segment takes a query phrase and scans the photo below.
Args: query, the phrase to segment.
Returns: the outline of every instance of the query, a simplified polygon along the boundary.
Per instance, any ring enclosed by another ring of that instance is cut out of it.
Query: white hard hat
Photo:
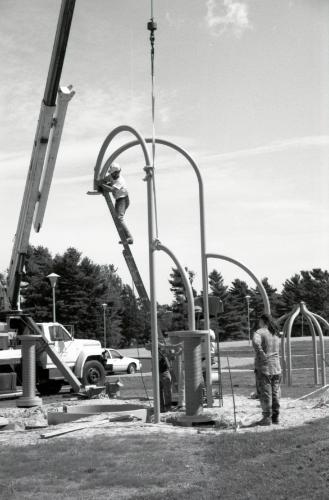
[[[115,172],[120,172],[121,170],[121,169],[118,163],[112,163],[109,170],[109,174],[111,174]]]

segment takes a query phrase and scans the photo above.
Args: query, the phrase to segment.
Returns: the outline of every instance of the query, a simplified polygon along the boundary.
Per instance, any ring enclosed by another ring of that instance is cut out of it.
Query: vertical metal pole
[[[248,340],[249,346],[251,341],[250,334],[250,311],[249,306],[250,296],[248,295],[246,295],[247,307],[247,318],[248,336]]]
[[[208,278],[208,273],[206,249],[205,224],[204,194],[203,187],[203,182],[200,174],[198,175],[199,191],[200,224],[201,255],[202,271],[203,299],[204,327],[207,331],[210,327],[209,316]],[[212,386],[211,359],[210,336],[208,334],[206,341],[206,375],[207,397],[207,403],[208,407],[213,407]]]
[[[219,333],[217,333],[216,338],[217,347],[218,363],[218,390],[219,402],[219,406],[222,407],[223,405],[223,401],[222,382],[221,366],[220,355],[220,350]]]
[[[106,348],[106,307],[104,307],[103,310],[103,318],[104,334],[104,348]]]
[[[155,280],[155,259],[154,254],[155,250],[154,243],[154,215],[153,184],[153,177],[154,173],[153,168],[149,166],[144,167],[146,171],[147,191],[148,221],[149,259],[150,298],[151,337],[152,341],[152,370],[153,386],[154,408],[154,423],[160,423],[160,401],[159,378],[159,367],[158,344],[157,317],[156,289]]]
[[[56,320],[56,300],[55,291],[56,285],[55,283],[52,287],[52,291],[53,307],[53,321],[55,324]]]

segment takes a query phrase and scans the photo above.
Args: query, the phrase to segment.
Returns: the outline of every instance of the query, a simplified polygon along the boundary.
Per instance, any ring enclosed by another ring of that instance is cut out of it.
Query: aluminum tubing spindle
[[[22,383],[23,387],[23,396],[18,399],[16,403],[18,407],[27,407],[38,406],[42,404],[42,398],[35,396],[36,390],[36,366],[35,343],[39,340],[32,335],[21,335],[22,347],[22,375],[23,379]]]

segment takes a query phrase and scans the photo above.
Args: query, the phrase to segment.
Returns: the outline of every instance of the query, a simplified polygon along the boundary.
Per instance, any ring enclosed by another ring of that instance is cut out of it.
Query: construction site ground
[[[205,407],[203,412],[208,418],[209,423],[195,424],[189,426],[177,425],[184,413],[173,407],[172,411],[161,414],[161,422],[156,424],[149,420],[153,405],[152,394],[152,378],[150,373],[107,377],[112,382],[119,379],[122,384],[119,396],[115,399],[103,394],[97,399],[83,400],[70,392],[68,387],[64,388],[59,395],[44,397],[41,406],[29,408],[17,408],[15,399],[0,399],[0,421],[5,418],[9,426],[3,426],[0,432],[0,444],[14,446],[23,446],[39,443],[44,435],[56,429],[72,427],[77,429],[77,424],[88,424],[86,428],[63,435],[72,439],[100,434],[110,435],[135,433],[150,434],[156,432],[181,434],[203,432],[212,433],[245,432],[263,432],[270,429],[251,425],[262,417],[259,400],[249,397],[254,391],[254,380],[252,351],[248,342],[227,343],[221,354],[221,384],[217,385],[218,371],[217,366],[213,366],[213,386],[214,404],[212,408]],[[315,385],[310,350],[310,339],[299,344],[294,362],[296,367],[293,371],[293,386],[282,385],[280,425],[270,427],[276,429],[290,428],[316,422],[316,420],[329,416],[329,397],[326,386],[322,388],[320,384]],[[111,402],[129,407],[134,405],[148,409],[149,418],[147,422],[133,421],[110,422],[111,413],[99,413],[74,422],[47,426],[47,412],[62,411],[64,406],[92,405]],[[305,366],[301,367],[297,356],[304,356],[303,362]],[[63,439],[60,435],[55,439]]]

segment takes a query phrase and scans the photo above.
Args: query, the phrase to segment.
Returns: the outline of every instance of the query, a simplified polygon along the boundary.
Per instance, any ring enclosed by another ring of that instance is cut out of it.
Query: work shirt
[[[114,188],[112,192],[115,200],[128,196],[128,192],[125,180],[121,174],[118,179],[113,180],[110,184],[112,188]]]
[[[255,353],[255,369],[267,375],[277,375],[281,373],[281,369],[279,356],[280,340],[278,336],[274,334],[274,335],[266,328],[259,328],[254,334],[252,341],[253,346]]]
[[[160,350],[159,353],[159,370],[160,374],[167,372],[170,368],[170,365],[167,356],[165,356]]]

